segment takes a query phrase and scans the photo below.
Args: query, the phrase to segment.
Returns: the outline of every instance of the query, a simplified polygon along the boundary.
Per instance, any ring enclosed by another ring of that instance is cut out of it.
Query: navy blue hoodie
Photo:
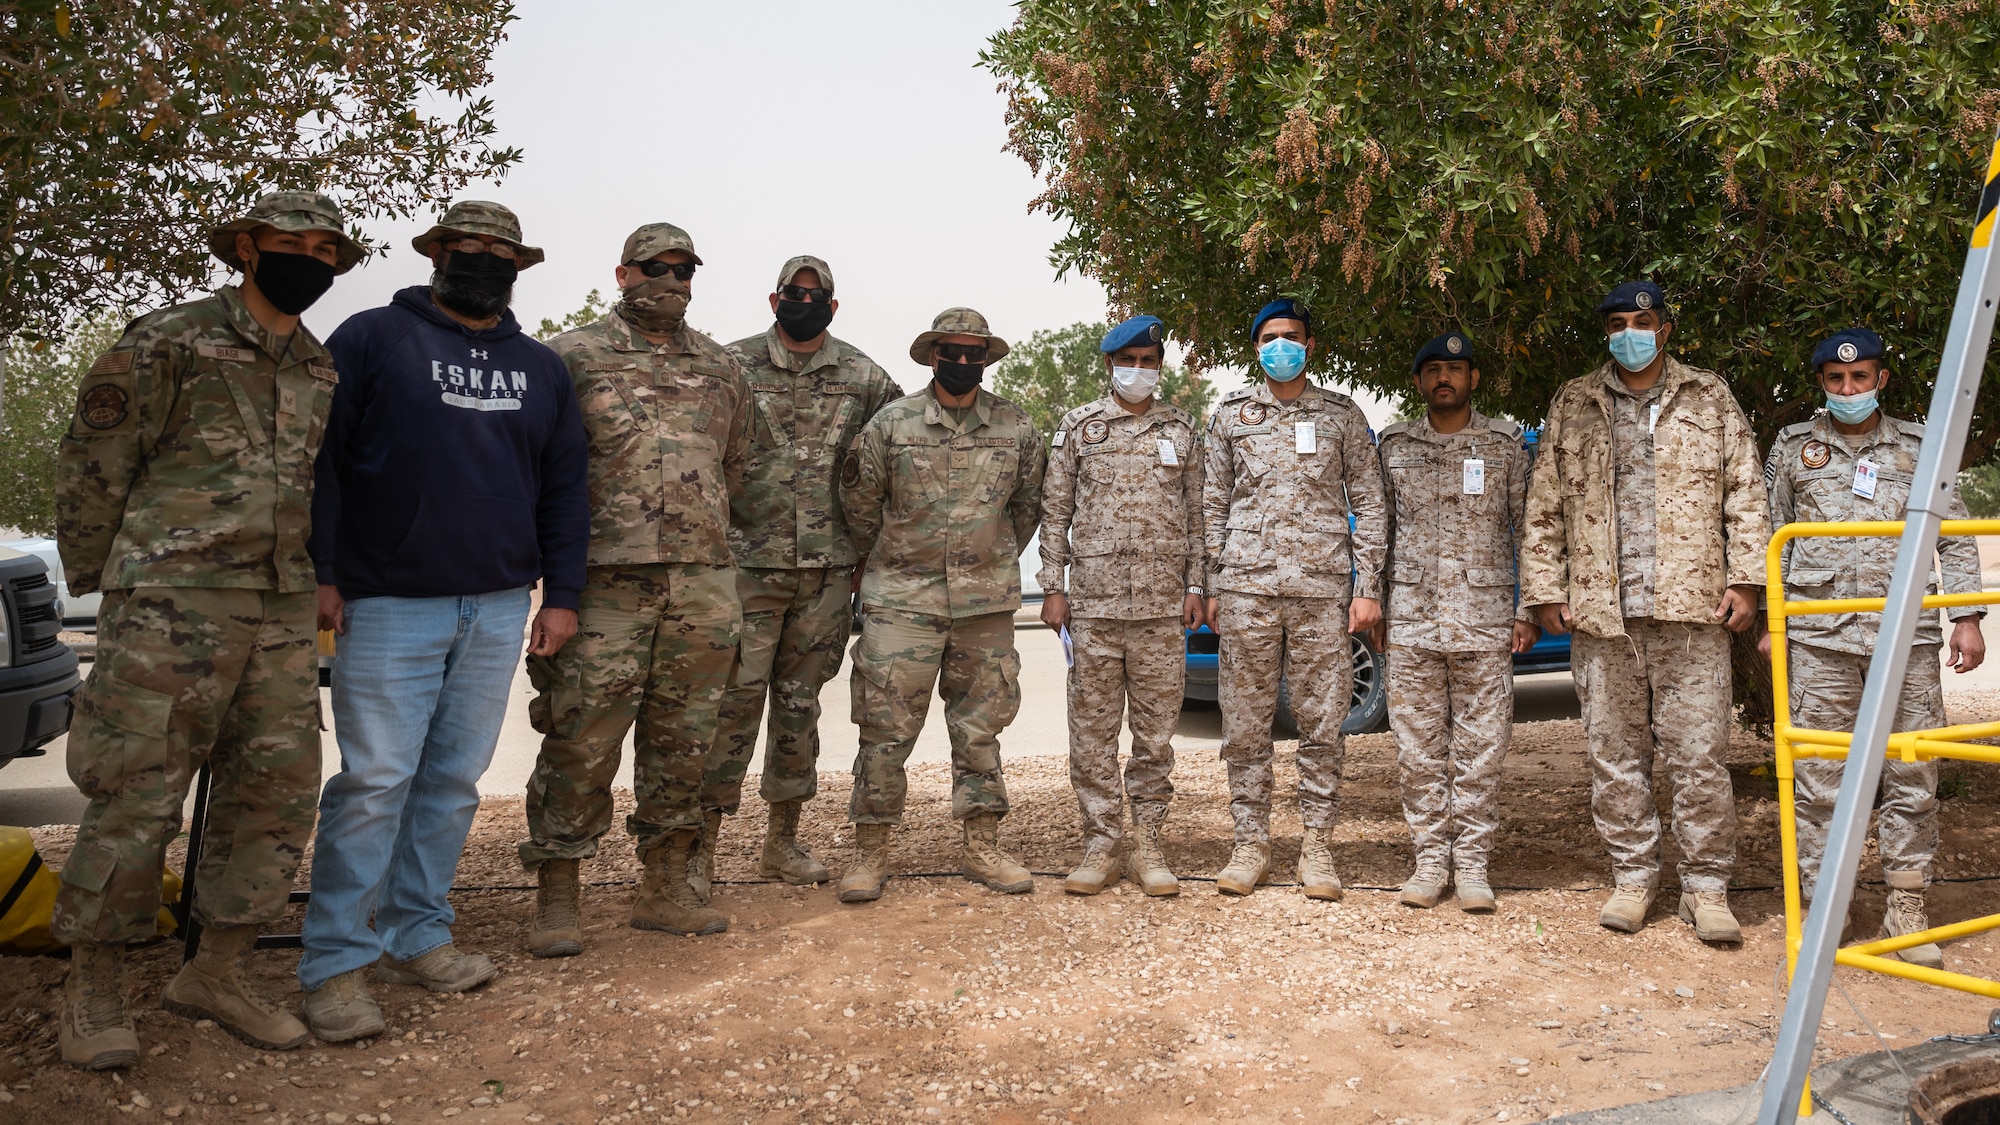
[[[318,459],[309,548],[320,584],[337,584],[344,598],[464,596],[525,587],[542,579],[544,606],[576,609],[584,582],[589,528],[586,438],[569,373],[554,351],[523,333],[510,310],[493,329],[469,330],[433,305],[427,286],[399,290],[390,305],[353,315],[325,341],[340,377]]]

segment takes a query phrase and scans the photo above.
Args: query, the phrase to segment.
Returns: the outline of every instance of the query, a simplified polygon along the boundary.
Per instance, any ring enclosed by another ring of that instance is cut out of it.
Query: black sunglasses
[[[671,263],[654,260],[626,262],[628,268],[640,270],[647,278],[658,278],[671,273],[682,281],[690,280],[697,270],[696,263]]]
[[[825,288],[808,288],[790,284],[779,286],[777,293],[781,299],[799,302],[825,303],[832,298],[832,290]]]
[[[957,363],[984,363],[988,350],[985,345],[936,344],[936,352],[941,360]]]

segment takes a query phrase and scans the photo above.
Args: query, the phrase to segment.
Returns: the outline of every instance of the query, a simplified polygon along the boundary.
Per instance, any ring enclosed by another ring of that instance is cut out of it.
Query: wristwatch
[[[1186,588],[1186,594],[1203,595],[1204,591],[1202,586],[1191,585]]]

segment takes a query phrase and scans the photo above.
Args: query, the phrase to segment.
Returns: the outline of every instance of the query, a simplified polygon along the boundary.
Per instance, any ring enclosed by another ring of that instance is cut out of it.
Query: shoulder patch
[[[1172,419],[1191,428],[1197,427],[1197,420],[1186,411],[1172,404],[1168,404]]]
[[[1809,420],[1803,422],[1795,423],[1782,428],[1779,432],[1780,439],[1805,435],[1810,433],[1814,425],[1813,421]]]
[[[1219,401],[1218,405],[1229,403],[1253,394],[1256,389],[1254,385],[1247,385],[1225,393]]]
[[[114,375],[130,371],[134,367],[135,353],[128,351],[111,351],[101,355],[93,362],[88,372],[89,376]]]
[[[89,429],[100,431],[111,430],[123,424],[130,416],[130,392],[118,383],[108,381],[87,384],[79,394],[78,417]]]
[[[1487,427],[1494,432],[1513,438],[1518,439],[1525,435],[1525,428],[1518,423],[1510,420],[1497,418],[1487,418]]]
[[[1244,401],[1237,408],[1235,412],[1238,421],[1245,425],[1253,426],[1262,424],[1265,420],[1268,412],[1265,404],[1255,401]]]
[[[1831,459],[1831,450],[1824,442],[1812,440],[1805,443],[1800,449],[1800,461],[1804,468],[1815,469],[1825,467]]]
[[[1390,438],[1406,432],[1412,424],[1412,420],[1407,419],[1392,423],[1382,428],[1377,435],[1377,445],[1385,442]]]

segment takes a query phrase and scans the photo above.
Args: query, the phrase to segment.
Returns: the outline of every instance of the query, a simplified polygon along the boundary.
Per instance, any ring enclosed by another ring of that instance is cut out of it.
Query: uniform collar
[[[690,329],[684,324],[682,328],[657,345],[650,341],[622,316],[614,311],[606,314],[603,321],[607,328],[607,340],[614,350],[626,352],[686,354],[693,350],[688,346]]]
[[[797,353],[786,347],[781,336],[781,330],[775,323],[767,330],[766,338],[769,357],[774,366],[795,373],[811,372],[838,363],[838,341],[828,334],[819,348],[812,354],[801,359],[801,353]]]
[[[1173,408],[1161,400],[1157,394],[1153,397],[1152,404],[1146,411],[1136,414],[1128,410],[1120,399],[1114,394],[1106,394],[1094,404],[1096,413],[1109,419],[1128,419],[1143,420],[1170,413]]]
[[[934,383],[927,383],[922,393],[927,397],[924,419],[926,424],[941,426],[958,434],[967,433],[989,423],[991,394],[982,387],[977,389],[965,427],[956,430],[947,409],[939,401],[934,392]]]
[[[1827,444],[1864,450],[1880,444],[1895,443],[1903,434],[1901,421],[1883,413],[1876,427],[1866,434],[1849,436],[1840,434],[1834,428],[1831,414],[1823,411],[1813,419],[1810,436]]]
[[[1439,434],[1432,425],[1427,411],[1413,419],[1405,432],[1419,440],[1434,442],[1444,442],[1479,431],[1487,431],[1489,419],[1474,407],[1466,426],[1451,434]]]
[[[231,327],[241,338],[283,365],[311,360],[328,360],[328,354],[301,321],[291,334],[282,353],[275,349],[276,337],[259,323],[250,312],[237,285],[223,285],[214,292]]]
[[[1310,398],[1324,393],[1323,389],[1308,380],[1298,396],[1288,402],[1279,401],[1272,392],[1268,379],[1260,377],[1251,394],[1252,398],[1269,406],[1278,411],[1302,404]],[[1306,379],[1302,374],[1299,378]]]

